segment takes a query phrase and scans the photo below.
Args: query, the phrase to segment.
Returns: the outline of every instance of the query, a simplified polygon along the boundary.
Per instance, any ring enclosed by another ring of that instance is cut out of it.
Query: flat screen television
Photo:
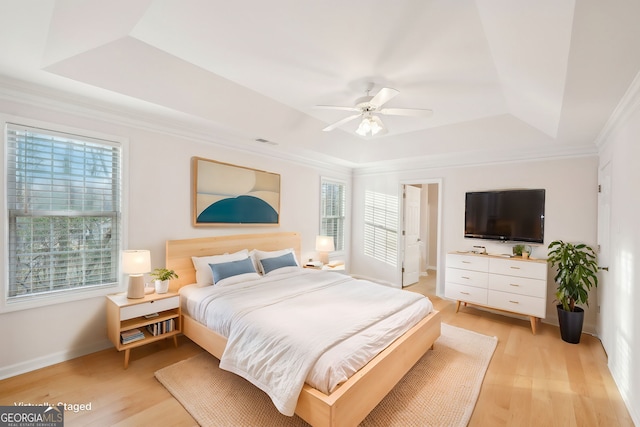
[[[464,236],[468,238],[535,243],[544,243],[545,197],[545,189],[519,189],[517,190],[506,190],[475,192],[467,192],[465,206],[465,225]]]

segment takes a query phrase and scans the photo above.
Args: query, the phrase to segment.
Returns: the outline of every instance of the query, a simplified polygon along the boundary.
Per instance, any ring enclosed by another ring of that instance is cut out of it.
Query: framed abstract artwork
[[[256,225],[278,225],[280,214],[280,175],[245,167],[233,165],[197,157],[193,157],[192,161],[193,215],[193,226]]]

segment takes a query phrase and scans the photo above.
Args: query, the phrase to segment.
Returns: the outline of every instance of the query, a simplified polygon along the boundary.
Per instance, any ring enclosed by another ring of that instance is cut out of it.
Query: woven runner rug
[[[433,350],[428,351],[360,425],[369,427],[446,426],[466,426],[473,412],[487,368],[497,344],[498,339],[442,323],[441,335],[436,342]],[[236,427],[309,426],[297,416],[289,417],[279,414],[266,394],[242,378],[219,368],[217,359],[206,352],[156,371],[155,376],[164,386],[185,408],[201,426]]]

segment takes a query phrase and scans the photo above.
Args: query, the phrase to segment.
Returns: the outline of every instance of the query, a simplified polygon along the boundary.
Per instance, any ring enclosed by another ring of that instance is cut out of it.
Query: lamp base
[[[128,290],[127,294],[127,298],[135,299],[139,299],[145,297],[145,291],[144,278],[142,274],[137,275],[130,275],[129,278]]]
[[[321,251],[320,253],[319,251],[319,257],[322,264],[324,265],[328,264],[329,260],[329,252],[325,252]]]

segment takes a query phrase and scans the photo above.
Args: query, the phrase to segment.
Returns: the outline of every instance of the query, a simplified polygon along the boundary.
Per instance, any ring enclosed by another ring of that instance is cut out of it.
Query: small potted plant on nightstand
[[[561,336],[564,341],[575,344],[579,343],[584,319],[584,310],[575,304],[584,304],[588,306],[589,290],[598,286],[596,254],[592,248],[584,244],[572,244],[558,240],[550,243],[547,262],[553,267],[557,267],[557,273],[554,279],[557,286],[556,297],[558,301],[557,310]]]
[[[160,294],[168,292],[169,284],[170,279],[178,278],[178,276],[173,270],[169,270],[165,268],[157,268],[149,274],[155,279],[155,287],[156,293]]]

